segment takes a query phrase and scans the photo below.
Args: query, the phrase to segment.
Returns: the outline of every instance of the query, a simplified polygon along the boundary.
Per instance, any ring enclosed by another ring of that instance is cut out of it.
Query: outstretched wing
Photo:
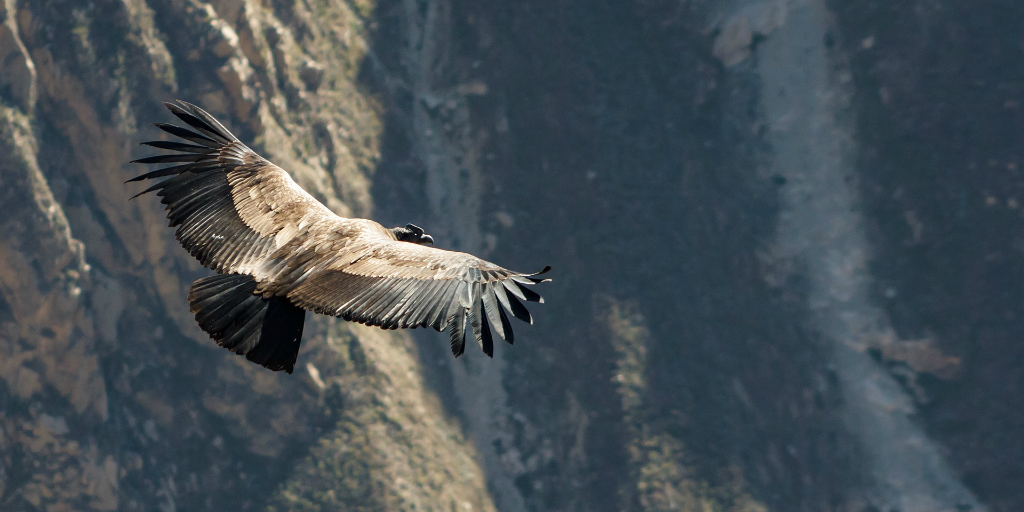
[[[163,131],[189,142],[151,141],[142,144],[175,152],[141,159],[134,162],[148,164],[176,164],[131,178],[129,182],[168,177],[133,197],[155,191],[168,211],[169,226],[176,227],[175,236],[182,246],[205,266],[218,272],[256,275],[261,264],[278,249],[280,233],[294,234],[296,226],[323,218],[341,219],[298,186],[285,171],[265,159],[247,147],[210,115],[198,107],[179,100],[178,104],[164,103],[170,111],[190,127],[186,128],[168,124],[157,124]]]
[[[549,280],[538,276],[548,271],[549,267],[537,273],[527,274],[511,271],[466,253],[443,250],[421,245],[368,236],[345,242],[307,241],[302,248],[295,248],[293,254],[309,254],[313,252],[334,255],[327,258],[308,256],[299,260],[307,262],[295,266],[275,280],[285,287],[274,294],[285,294],[295,305],[317,312],[387,329],[425,327],[448,331],[453,355],[463,354],[466,337],[471,333],[488,357],[493,355],[493,333],[512,344],[514,337],[507,313],[530,324],[533,320],[522,301],[544,302],[542,298],[528,286]]]

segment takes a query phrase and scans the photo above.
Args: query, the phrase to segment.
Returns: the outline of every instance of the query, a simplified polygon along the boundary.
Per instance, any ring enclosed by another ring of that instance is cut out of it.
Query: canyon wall
[[[1018,510],[1024,499],[1016,484],[1024,467],[1020,432],[1022,278],[1019,118],[1024,81],[1011,7],[998,3],[910,2],[885,6],[813,0],[716,2],[687,0],[473,2],[464,0],[1,0],[0,9],[0,332],[0,510],[837,510]],[[387,332],[311,315],[294,375],[270,373],[216,346],[194,325],[184,296],[191,281],[209,274],[176,245],[158,202],[124,181],[142,170],[125,162],[148,154],[136,143],[159,136],[150,123],[171,121],[160,103],[179,98],[201,105],[338,214],[425,227],[441,247],[469,251],[516,270],[556,267],[532,326],[518,328],[516,345],[496,347],[493,361],[474,349],[453,360],[444,336],[431,331]]]

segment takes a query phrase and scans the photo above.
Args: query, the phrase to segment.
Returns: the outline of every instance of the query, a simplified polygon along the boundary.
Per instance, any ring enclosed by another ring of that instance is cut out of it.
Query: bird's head
[[[402,241],[407,242],[426,245],[427,244],[433,244],[433,238],[425,233],[423,229],[413,224],[408,224],[404,227],[395,227],[390,230],[398,241]]]

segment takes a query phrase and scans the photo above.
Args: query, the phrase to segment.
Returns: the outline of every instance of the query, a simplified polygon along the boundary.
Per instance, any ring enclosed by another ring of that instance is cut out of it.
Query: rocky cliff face
[[[3,510],[232,510],[273,507],[284,510],[346,506],[403,509],[422,503],[444,508],[490,509],[491,505],[473,450],[425,387],[409,337],[314,320],[301,370],[290,379],[270,374],[212,346],[196,328],[183,301],[188,283],[205,273],[177,247],[154,200],[127,201],[133,190],[121,183],[137,171],[124,163],[140,154],[135,142],[155,135],[147,122],[164,119],[160,100],[188,97],[230,120],[233,129],[290,170],[301,184],[340,214],[371,215],[370,183],[379,154],[380,108],[355,82],[365,57],[371,4],[264,5],[257,2],[129,2],[6,2],[0,12],[0,62],[4,62],[0,131],[5,236],[0,248],[3,401],[2,431]]]
[[[698,0],[473,2],[460,0],[2,0],[0,10],[0,303],[0,510],[956,510],[1015,510],[1024,503],[1013,477],[1021,471],[1014,366],[1020,302],[1012,278],[1020,263],[1014,121],[1019,114],[1019,66],[992,7],[980,4],[968,17],[943,1],[925,8],[831,5],[819,1],[715,3]],[[121,182],[139,171],[124,163],[145,153],[135,143],[157,135],[148,122],[168,120],[159,102],[175,98],[200,103],[337,213],[422,225],[445,247],[473,251],[514,269],[557,268],[534,325],[489,360],[474,351],[457,361],[435,333],[389,333],[324,318],[307,320],[306,340],[295,375],[271,374],[215,346],[193,323],[184,298],[188,284],[207,273],[176,245],[157,202]]]

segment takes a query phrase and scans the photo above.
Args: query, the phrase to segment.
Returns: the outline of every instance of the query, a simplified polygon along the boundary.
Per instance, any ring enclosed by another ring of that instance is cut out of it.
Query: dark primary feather
[[[180,102],[165,106],[188,127],[157,123],[161,131],[186,141],[149,141],[143,145],[170,152],[135,160],[144,164],[172,164],[134,177],[128,182],[163,179],[137,195],[155,192],[165,206],[169,222],[182,246],[205,266],[221,274],[195,282],[189,299],[199,323],[218,343],[271,369],[292,369],[300,341],[303,318],[297,311],[308,310],[387,329],[425,327],[448,332],[453,352],[457,356],[463,353],[467,336],[475,340],[489,357],[493,354],[493,337],[515,341],[508,315],[532,324],[532,317],[522,302],[542,302],[543,298],[529,288],[544,281],[549,267],[533,275],[514,272],[467,254],[397,240],[395,233],[370,220],[340,218],[299,187],[285,171],[255,153],[210,115],[192,104]],[[409,240],[429,239],[419,227],[406,226],[420,235]]]
[[[217,149],[203,145],[197,145],[174,142],[162,141],[148,141],[141,144],[160,149],[179,151],[188,153],[209,154]]]
[[[201,145],[215,149],[219,147],[219,143],[209,138],[194,132],[190,130],[173,125],[164,123],[155,123],[155,126],[163,130],[168,133]]]

